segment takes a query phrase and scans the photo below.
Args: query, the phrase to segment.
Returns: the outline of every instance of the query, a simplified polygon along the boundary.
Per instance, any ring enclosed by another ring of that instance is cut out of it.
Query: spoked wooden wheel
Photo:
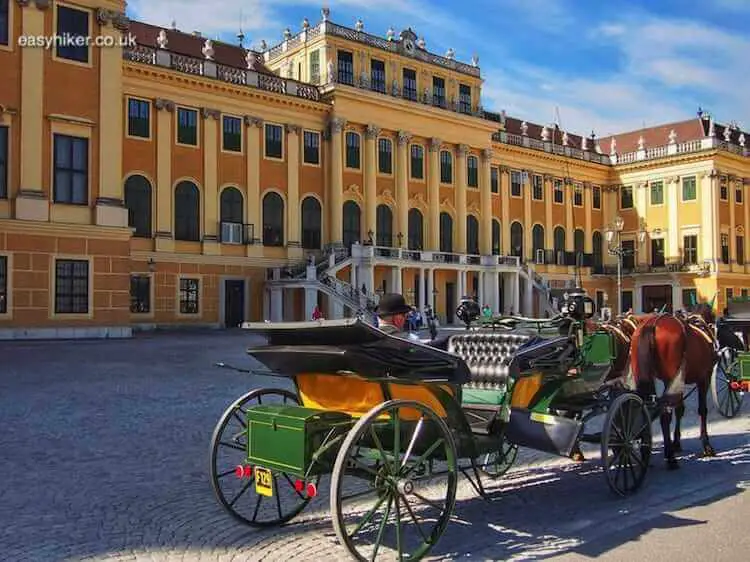
[[[614,400],[609,408],[603,429],[601,447],[602,464],[609,487],[620,496],[630,495],[640,488],[648,471],[652,447],[651,420],[643,401],[635,394],[627,393],[619,396]]]
[[[477,468],[488,477],[492,479],[497,479],[502,477],[511,467],[515,461],[518,453],[518,446],[509,442],[503,436],[498,450],[482,456],[478,459]]]
[[[739,390],[732,390],[731,383],[741,380],[739,372],[740,367],[739,362],[731,351],[725,349],[719,354],[719,358],[715,366],[711,382],[711,389],[714,402],[720,414],[727,418],[731,418],[735,417],[741,408],[743,397],[743,393]]]
[[[340,449],[332,472],[331,491],[331,513],[335,530],[340,541],[357,560],[402,559],[417,560],[425,556],[434,546],[446,528],[455,504],[458,474],[455,442],[448,426],[433,410],[418,401],[392,400],[373,408],[350,430]]]
[[[292,392],[281,389],[256,389],[242,396],[229,406],[220,419],[214,431],[211,444],[210,459],[211,484],[218,501],[233,516],[244,523],[257,527],[265,527],[283,524],[300,513],[310,500],[304,488],[300,490],[295,478],[282,472],[270,471],[271,486],[256,488],[255,467],[247,465],[247,411],[254,406],[265,404],[278,404],[299,405],[298,399]],[[267,495],[270,487],[271,495]]]

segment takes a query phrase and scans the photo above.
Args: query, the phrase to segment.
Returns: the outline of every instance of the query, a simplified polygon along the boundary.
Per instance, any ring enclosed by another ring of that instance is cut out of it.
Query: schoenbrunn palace
[[[481,107],[482,78],[477,59],[460,63],[451,51],[437,55],[410,29],[374,35],[358,20],[351,28],[333,22],[326,8],[317,24],[305,20],[298,31],[284,30],[281,43],[253,50],[188,33],[127,20],[123,0],[0,0],[0,338],[129,336],[134,329],[174,325],[235,326],[245,320],[308,320],[316,303],[327,318],[350,317],[384,292],[399,291],[419,309],[431,305],[442,323],[451,323],[458,299],[471,294],[498,312],[545,316],[559,291],[580,282],[600,306],[647,311],[717,296],[719,311],[729,297],[746,294],[750,283],[745,256],[745,235],[750,223],[748,138],[736,125],[702,112],[683,121],[603,138],[577,135],[551,124],[528,122]],[[19,46],[19,38],[54,35],[109,37],[115,47],[58,45],[48,49]]]

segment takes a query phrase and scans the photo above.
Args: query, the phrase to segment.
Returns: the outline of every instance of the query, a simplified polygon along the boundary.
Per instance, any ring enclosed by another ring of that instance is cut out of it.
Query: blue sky
[[[459,60],[468,61],[477,53],[484,80],[483,99],[484,107],[536,122],[551,122],[558,106],[562,128],[581,134],[594,130],[600,136],[693,117],[699,105],[712,113],[719,122],[737,121],[747,131],[750,127],[750,0],[473,0],[469,2],[450,2],[446,0],[329,0],[332,21],[352,27],[359,16],[364,22],[366,31],[383,36],[390,25],[398,31],[408,27],[425,38],[428,50],[442,54],[451,46]],[[263,38],[272,46],[281,40],[284,27],[299,32],[304,16],[313,24],[320,20],[321,0],[129,0],[128,16],[157,25],[169,26],[174,19],[179,29],[190,32],[195,30],[233,42],[241,21],[248,42],[256,46]]]

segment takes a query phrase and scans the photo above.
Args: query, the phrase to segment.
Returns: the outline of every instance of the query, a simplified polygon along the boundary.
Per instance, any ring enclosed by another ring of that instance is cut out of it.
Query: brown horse
[[[707,429],[707,394],[716,357],[714,339],[711,327],[715,321],[712,305],[701,303],[690,314],[679,316],[668,314],[656,314],[646,317],[636,330],[632,338],[630,366],[637,392],[645,401],[656,395],[656,379],[661,380],[666,388],[658,401],[661,426],[664,440],[664,453],[669,469],[678,468],[675,453],[681,451],[680,421],[684,414],[684,390],[686,385],[695,384],[698,392],[701,440],[704,456],[714,456],[715,452],[710,444]],[[676,415],[674,439],[670,439],[670,430],[673,408]]]

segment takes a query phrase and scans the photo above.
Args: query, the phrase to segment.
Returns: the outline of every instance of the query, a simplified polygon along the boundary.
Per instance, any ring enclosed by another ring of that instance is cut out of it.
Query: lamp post
[[[624,249],[622,243],[621,236],[624,226],[624,219],[618,215],[615,218],[611,226],[606,229],[606,236],[608,244],[608,253],[617,257],[617,315],[622,314],[622,271],[623,257],[626,255],[632,255],[635,251]],[[642,245],[645,240],[647,232],[642,222],[638,235],[638,242]]]

